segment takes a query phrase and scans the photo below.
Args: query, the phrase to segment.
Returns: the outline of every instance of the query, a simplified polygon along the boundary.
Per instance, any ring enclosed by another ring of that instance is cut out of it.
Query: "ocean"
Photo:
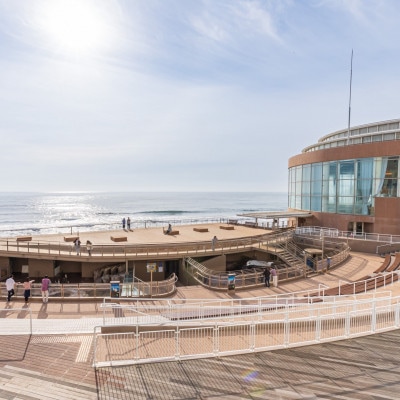
[[[287,209],[287,193],[245,192],[180,192],[158,193],[154,192],[99,193],[0,193],[0,237],[67,232],[73,229],[82,231],[115,229],[121,226],[121,219],[130,217],[132,228],[181,222],[186,223],[204,221],[216,221],[221,218],[237,218],[238,214],[263,211],[282,211]]]

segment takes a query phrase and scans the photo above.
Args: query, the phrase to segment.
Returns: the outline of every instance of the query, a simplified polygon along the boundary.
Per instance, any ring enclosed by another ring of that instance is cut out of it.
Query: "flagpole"
[[[352,86],[352,72],[353,54],[353,50],[352,48],[351,57],[351,61],[350,76],[350,80],[349,97],[349,101],[348,120],[348,126],[347,141],[347,145],[349,144],[350,134],[351,113],[351,104]]]

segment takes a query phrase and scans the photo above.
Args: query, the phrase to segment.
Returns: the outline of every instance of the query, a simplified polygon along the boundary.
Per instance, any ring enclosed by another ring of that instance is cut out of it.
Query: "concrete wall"
[[[225,255],[221,255],[212,258],[201,263],[205,266],[210,269],[215,271],[219,271],[223,272],[226,271],[226,257]]]
[[[9,273],[10,267],[9,262],[9,258],[7,257],[0,257],[0,278],[6,277]]]
[[[52,260],[34,259],[29,259],[28,263],[29,267],[29,276],[39,278],[48,275],[49,279],[54,278],[54,264]]]

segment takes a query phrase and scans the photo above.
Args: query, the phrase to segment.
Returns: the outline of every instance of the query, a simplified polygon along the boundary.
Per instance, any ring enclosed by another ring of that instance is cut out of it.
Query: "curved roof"
[[[305,211],[264,211],[260,212],[254,212],[250,213],[238,214],[238,216],[257,218],[266,219],[292,218],[296,218],[298,217],[305,218],[312,217],[312,213]]]

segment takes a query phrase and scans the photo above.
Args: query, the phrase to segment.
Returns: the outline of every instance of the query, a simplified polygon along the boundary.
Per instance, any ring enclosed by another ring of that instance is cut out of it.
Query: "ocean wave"
[[[165,210],[159,211],[161,210],[156,211],[152,210],[154,211],[144,211],[136,213],[134,214],[142,214],[147,215],[151,214],[156,215],[174,215],[193,214],[198,214],[202,213],[201,211],[197,211],[179,210]]]

